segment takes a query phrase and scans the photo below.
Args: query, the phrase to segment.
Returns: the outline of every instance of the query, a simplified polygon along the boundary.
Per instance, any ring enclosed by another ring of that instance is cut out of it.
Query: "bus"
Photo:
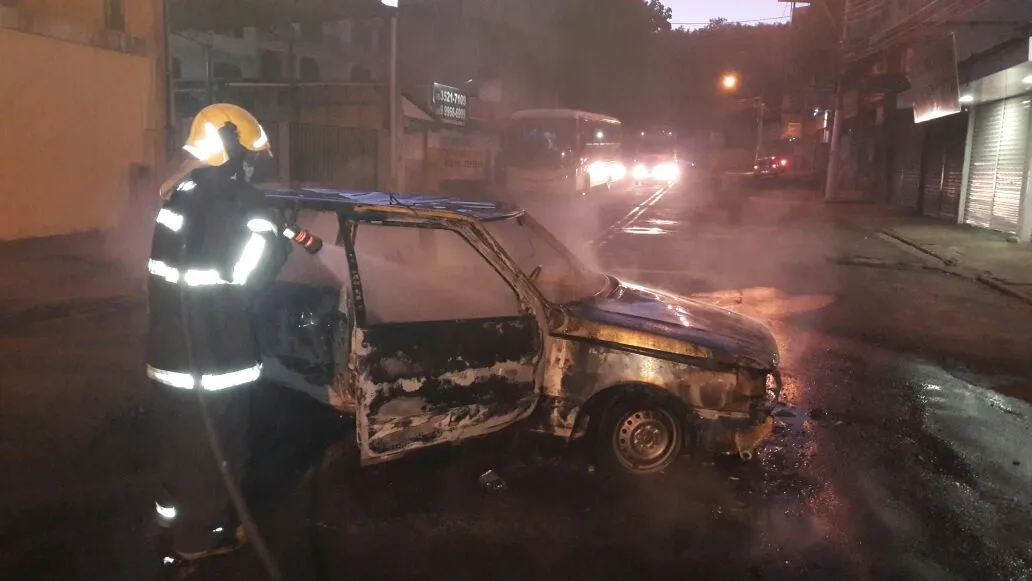
[[[503,141],[503,155],[505,170],[505,186],[508,192],[515,195],[537,194],[562,195],[582,195],[599,186],[607,186],[624,178],[627,169],[620,161],[620,151],[622,140],[622,126],[618,119],[606,115],[567,109],[535,109],[516,112],[510,116]]]

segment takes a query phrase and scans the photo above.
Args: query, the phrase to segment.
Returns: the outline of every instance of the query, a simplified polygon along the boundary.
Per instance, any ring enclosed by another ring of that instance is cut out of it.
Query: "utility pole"
[[[756,149],[754,157],[754,160],[759,160],[762,147],[764,120],[765,104],[762,97],[758,97],[759,104],[758,108],[757,137]]]
[[[398,45],[397,30],[398,18],[397,9],[393,9],[389,19],[389,80],[388,84],[389,114],[389,180],[390,188],[393,192],[398,189],[398,114],[399,95],[397,73],[397,61]]]
[[[841,82],[838,78],[838,71],[836,70],[835,106],[832,121],[832,126],[830,140],[829,155],[824,196],[824,201],[833,201],[838,191],[838,145],[840,137],[842,118],[842,105]]]
[[[835,101],[834,114],[831,120],[832,124],[829,148],[829,155],[824,196],[825,202],[834,200],[838,192],[838,156],[842,117],[842,106],[843,102],[840,64],[841,54],[845,39],[845,24],[843,15],[843,23],[840,30],[835,30],[839,45],[834,52],[833,67],[833,74],[835,78]],[[827,0],[820,0],[832,26],[837,28],[836,22],[827,4]],[[844,0],[843,11],[845,12],[850,0]]]

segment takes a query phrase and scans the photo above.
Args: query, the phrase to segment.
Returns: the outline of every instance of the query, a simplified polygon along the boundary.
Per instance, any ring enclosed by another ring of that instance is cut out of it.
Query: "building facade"
[[[498,0],[402,0],[399,24],[399,81],[403,91],[415,107],[433,115],[432,91],[435,84],[450,85],[468,96],[468,118],[464,124],[442,123],[440,119],[411,124],[405,139],[408,143],[423,142],[422,154],[405,156],[400,162],[404,177],[410,189],[439,190],[453,183],[487,184],[496,180],[502,125],[509,114],[522,109],[559,106],[554,83],[554,51],[558,44],[554,27],[558,4],[557,0],[526,0],[518,3]],[[414,153],[418,148],[410,147],[405,150]]]
[[[385,164],[387,38],[385,20],[374,16],[318,22],[288,23],[267,29],[251,27],[217,30],[177,30],[170,35],[178,138],[184,138],[193,116],[208,103],[225,101],[238,104],[253,112],[261,120],[272,142],[275,158],[261,161],[256,176],[258,181],[299,185],[325,185],[374,189],[381,185]]]
[[[5,0],[0,3],[0,75],[4,88],[0,93],[0,171],[4,182],[4,195],[0,197],[0,239],[7,240],[110,229],[137,218],[135,210],[139,197],[156,197],[155,177],[164,173],[166,129],[165,44],[163,14],[159,1],[91,0]]]
[[[842,185],[866,190],[869,199],[883,199],[933,218],[999,231],[1027,243],[1032,237],[1032,195],[1030,135],[1032,92],[1032,4],[1019,0],[901,0],[850,0],[845,9],[843,97],[840,109],[842,139],[839,143]]]

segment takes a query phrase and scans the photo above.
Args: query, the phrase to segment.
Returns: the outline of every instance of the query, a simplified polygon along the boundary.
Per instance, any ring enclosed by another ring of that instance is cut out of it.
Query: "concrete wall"
[[[102,1],[67,2],[28,0],[22,4],[35,11],[31,33],[16,28],[10,13],[1,15],[4,26],[0,28],[0,55],[17,55],[17,58],[0,58],[0,112],[0,202],[0,241],[112,228],[124,217],[130,202],[130,183],[135,165],[139,173],[163,171],[162,137],[163,97],[160,87],[159,44],[153,39],[157,14],[140,9],[151,4],[140,1],[127,2],[126,29],[150,33],[143,54],[99,48],[61,34],[61,30],[84,29],[78,22],[103,23]],[[75,20],[55,23],[52,37],[38,24],[44,8],[66,9]],[[96,12],[85,11],[86,5],[96,5]]]
[[[105,19],[104,0],[19,0],[17,4],[19,11],[29,15],[71,23],[90,30],[105,28]],[[122,0],[125,28],[124,32],[129,35],[144,38],[154,37],[155,21],[155,8],[158,4],[150,0]]]

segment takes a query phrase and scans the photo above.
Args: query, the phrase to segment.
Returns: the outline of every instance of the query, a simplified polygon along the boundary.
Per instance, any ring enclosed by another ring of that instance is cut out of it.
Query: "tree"
[[[631,121],[641,116],[643,109],[648,109],[647,99],[652,96],[646,89],[651,65],[652,46],[660,35],[670,30],[671,11],[658,0],[565,0],[558,18],[561,56],[559,85],[560,93],[567,104],[574,107],[609,113]]]
[[[663,73],[664,83],[653,90],[669,92],[671,101],[677,104],[676,112],[680,125],[688,128],[711,129],[721,124],[722,113],[734,108],[739,101],[761,96],[769,108],[779,107],[784,88],[789,27],[785,25],[745,25],[721,19],[712,19],[707,26],[694,30],[680,30],[671,32],[660,50],[669,55],[664,61],[669,68]],[[734,71],[740,81],[735,91],[728,93],[721,88],[719,81],[723,74]],[[755,117],[754,109],[742,111],[743,115]]]
[[[650,11],[649,17],[651,27],[654,32],[669,32],[672,27],[671,22],[672,14],[672,10],[664,5],[658,0],[648,0],[647,6]]]

